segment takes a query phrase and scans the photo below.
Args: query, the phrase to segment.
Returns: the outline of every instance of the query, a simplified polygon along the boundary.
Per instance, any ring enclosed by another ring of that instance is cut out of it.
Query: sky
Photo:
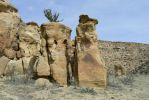
[[[24,22],[34,21],[38,23],[40,25],[43,23],[48,21],[44,15],[43,10],[46,9],[51,9],[56,12],[60,12],[60,19],[64,19],[62,23],[69,27],[73,30],[71,34],[72,34],[71,38],[74,38],[76,34],[76,28],[78,24],[79,16],[79,15],[83,14],[87,14],[88,15],[92,18],[94,18],[98,19],[99,23],[96,27],[98,33],[98,39],[103,40],[113,41],[134,42],[145,43],[149,44],[149,0],[10,0],[12,4],[16,6],[17,9],[18,7],[19,13]]]

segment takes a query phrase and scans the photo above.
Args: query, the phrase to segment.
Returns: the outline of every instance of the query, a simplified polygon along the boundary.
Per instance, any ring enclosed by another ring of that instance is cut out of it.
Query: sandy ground
[[[135,76],[132,83],[125,85],[127,84],[123,84],[118,81],[115,81],[111,76],[111,79],[109,85],[106,89],[101,89],[93,88],[95,89],[87,88],[78,88],[74,89],[74,87],[60,87],[52,85],[53,86],[45,87],[37,87],[34,85],[34,81],[30,81],[26,83],[25,84],[23,80],[1,79],[0,80],[0,100],[149,100],[149,75],[135,75]]]

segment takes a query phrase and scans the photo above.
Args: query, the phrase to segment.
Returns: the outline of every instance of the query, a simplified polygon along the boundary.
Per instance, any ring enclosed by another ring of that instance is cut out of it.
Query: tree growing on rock
[[[51,22],[60,22],[64,20],[59,20],[59,15],[61,15],[57,12],[54,12],[50,9],[45,9],[44,12],[45,17]]]

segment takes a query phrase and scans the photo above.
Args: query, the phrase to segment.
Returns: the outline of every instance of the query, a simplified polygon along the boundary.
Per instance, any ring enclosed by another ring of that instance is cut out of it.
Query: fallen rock
[[[42,76],[48,76],[46,77],[50,76],[50,66],[49,66],[47,58],[45,57],[40,56],[38,59],[40,59],[38,61],[37,68],[36,66],[37,70],[36,68],[37,74],[39,77]]]
[[[51,83],[50,82],[48,79],[40,78],[35,81],[35,86],[38,87],[48,87],[54,85]]]
[[[1,57],[0,58],[0,77],[3,76],[4,73],[8,63],[10,60],[11,59],[6,58],[8,57],[3,56]]]
[[[22,59],[18,60],[11,60],[9,61],[5,70],[5,75],[8,76],[14,76],[12,75],[16,74],[20,75],[18,74],[23,75],[24,73],[24,72],[22,64]]]

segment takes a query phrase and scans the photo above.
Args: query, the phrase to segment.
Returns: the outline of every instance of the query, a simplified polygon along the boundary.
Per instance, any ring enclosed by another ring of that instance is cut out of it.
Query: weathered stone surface
[[[85,20],[84,17],[86,15],[82,16],[84,15],[80,16],[80,22],[77,28],[77,38],[76,36],[77,50],[78,66],[78,70],[79,84],[80,86],[95,87],[106,87],[106,84],[107,74],[105,66],[101,58],[98,48],[98,44],[96,35],[95,26],[97,24],[96,20],[90,19],[88,16]]]
[[[52,82],[51,84],[48,79],[40,78],[35,81],[35,86],[38,87],[47,87],[52,86]]]
[[[7,57],[11,59],[12,59],[16,56],[14,54],[16,53],[16,49],[18,48],[16,40],[16,35],[19,24],[21,21],[19,15],[17,14],[17,10],[12,5],[5,1],[0,1],[0,42],[1,40],[0,45],[0,53],[1,53]]]
[[[9,61],[6,68],[5,72],[5,76],[6,74],[7,76],[11,74],[16,73],[21,75],[28,74],[29,69],[31,72],[30,66],[34,67],[32,66],[34,65],[30,65],[32,57],[24,57],[18,60],[17,59]]]
[[[7,65],[7,63],[11,60],[7,58],[8,57],[3,56],[1,57],[0,58],[0,75],[1,77],[4,73]]]
[[[115,70],[116,76],[126,75],[127,71],[132,72],[137,71],[135,70],[140,70],[140,73],[149,73],[143,70],[148,70],[149,54],[149,45],[133,43],[109,42],[101,41],[98,44],[97,38],[97,34],[95,26],[99,23],[96,19],[90,18],[86,15],[81,15],[79,20],[79,24],[77,28],[77,35],[75,41],[71,41],[70,38],[71,29],[62,24],[53,22],[49,23],[44,23],[40,28],[35,22],[23,23],[21,20],[17,12],[17,9],[10,4],[7,0],[1,0],[0,3],[0,76],[7,75],[13,75],[14,73],[21,74],[26,74],[30,78],[37,78],[38,80],[36,82],[40,86],[44,86],[50,81],[46,78],[49,78],[53,80],[51,81],[55,81],[61,85],[77,85],[89,87],[106,87],[107,70],[108,68],[109,75],[114,72],[114,66],[118,64],[124,67],[117,70]],[[101,55],[102,54],[105,61],[105,65]],[[126,69],[126,73],[124,73],[124,69]],[[46,79],[38,79],[42,77]],[[145,65],[147,67],[141,67]]]
[[[0,3],[0,11],[4,11],[5,12],[9,9],[11,11],[17,12],[18,11],[14,6],[10,4],[9,0],[1,0]]]
[[[91,22],[95,24],[95,25],[98,24],[98,20],[97,19],[89,18],[89,16],[87,15],[80,15],[79,23],[84,23],[82,24],[89,22]]]
[[[50,67],[48,63],[48,59],[45,57],[40,56],[38,59],[40,60],[38,60],[37,69],[37,75],[40,76],[50,76]]]
[[[16,57],[16,51],[12,49],[4,49],[4,52],[3,52],[5,56],[9,58],[10,59],[12,59]]]
[[[60,84],[65,84],[66,86],[67,82],[67,68],[66,51],[66,46],[65,42],[69,41],[70,39],[70,37],[71,29],[63,25],[64,24],[57,23],[51,22],[53,23],[46,23],[41,26],[42,34],[46,41],[46,47],[48,47],[47,49],[48,59],[50,64],[50,68],[51,74],[54,79],[55,80]]]
[[[17,74],[22,74],[23,76],[24,73],[22,65],[22,60],[10,60],[7,64],[4,74],[6,76],[13,76]]]
[[[33,22],[29,22],[29,23],[22,25],[22,27],[20,27],[18,34],[19,32],[19,46],[22,56],[23,57],[38,56],[40,55],[40,47],[41,43],[40,34],[40,30],[37,24]]]

